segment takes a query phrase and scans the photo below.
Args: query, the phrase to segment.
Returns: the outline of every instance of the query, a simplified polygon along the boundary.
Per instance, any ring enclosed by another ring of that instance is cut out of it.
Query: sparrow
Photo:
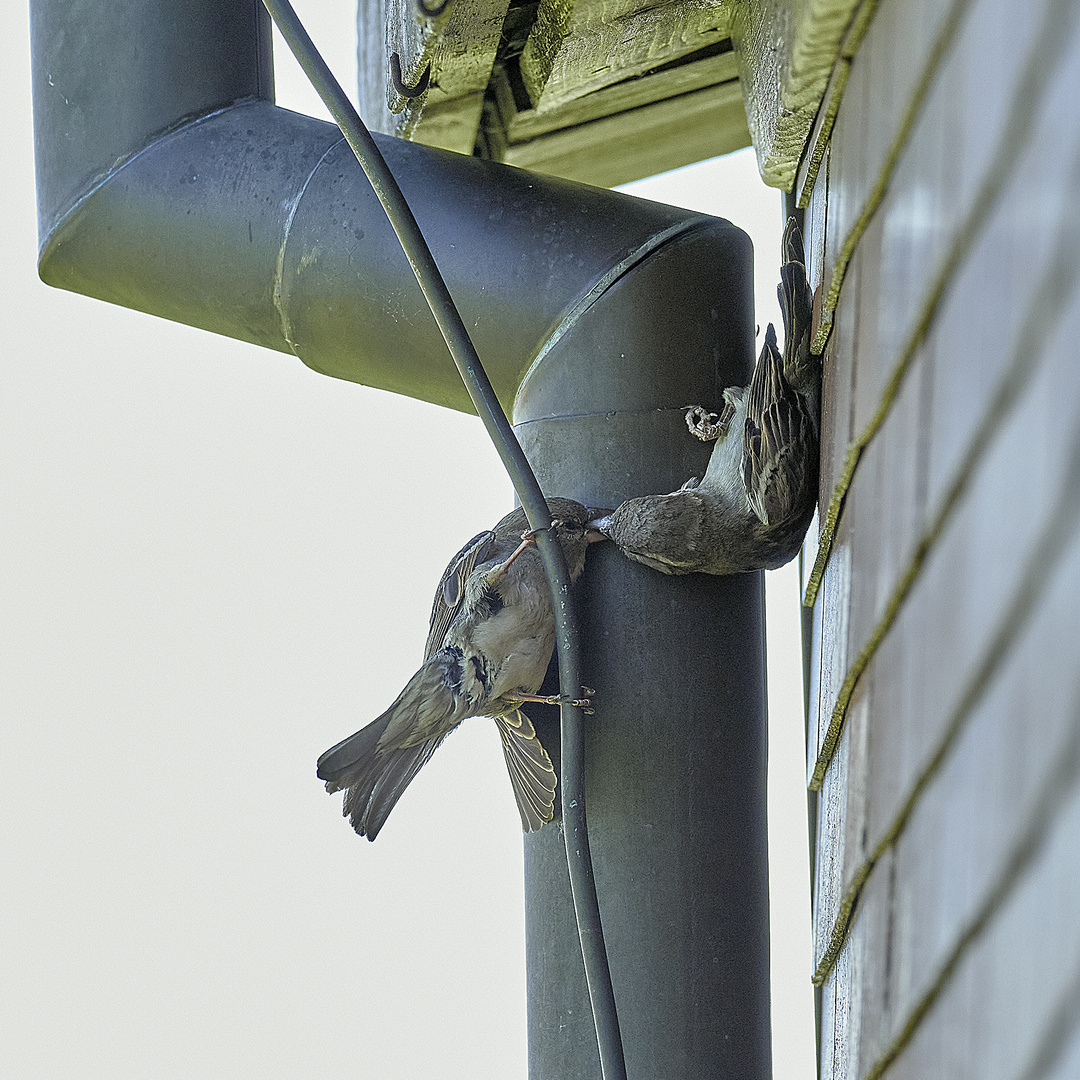
[[[551,761],[519,705],[531,701],[558,703],[561,699],[536,696],[554,649],[555,625],[548,582],[524,510],[518,508],[472,539],[454,556],[439,582],[432,608],[423,664],[384,714],[319,757],[316,771],[330,793],[345,789],[343,812],[358,834],[373,841],[402,793],[444,739],[468,717],[482,715],[495,719],[524,831],[533,831],[552,819],[556,778]],[[566,498],[547,499],[554,533],[563,551],[572,582],[583,572],[587,544],[605,538],[586,524],[596,512]],[[573,703],[587,707],[588,694]]]
[[[798,553],[817,500],[822,364],[810,351],[812,298],[803,262],[802,238],[796,222],[790,218],[785,229],[779,296],[785,332],[784,353],[778,350],[775,328],[770,324],[748,386],[724,389],[724,408],[717,415],[698,405],[687,408],[686,421],[691,434],[716,443],[703,478],[689,479],[677,492],[629,499],[613,512],[590,523],[610,538],[630,558],[668,574],[704,573],[721,574],[780,567]]]

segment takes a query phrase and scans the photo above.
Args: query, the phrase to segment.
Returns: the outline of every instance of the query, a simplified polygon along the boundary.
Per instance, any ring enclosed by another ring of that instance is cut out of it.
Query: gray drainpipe
[[[269,20],[254,0],[34,0],[31,11],[41,278],[47,283],[295,355],[317,371],[469,411],[467,395],[383,212],[336,127],[273,106]],[[764,662],[761,576],[665,578],[601,548],[582,581],[586,681],[600,692],[587,734],[589,819],[600,904],[631,1079],[729,1076],[762,1080],[769,1074],[767,875],[765,823]],[[686,436],[681,406],[718,403],[721,387],[744,381],[754,352],[750,245],[745,235],[724,221],[397,140],[379,138],[545,490],[609,507],[630,496],[674,488],[704,465],[709,449]],[[558,823],[526,838],[530,1077],[591,1080],[599,1071]],[[557,746],[553,716],[545,717],[547,744]]]

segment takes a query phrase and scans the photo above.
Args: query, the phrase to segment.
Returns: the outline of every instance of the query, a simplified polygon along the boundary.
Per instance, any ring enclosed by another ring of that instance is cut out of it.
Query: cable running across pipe
[[[442,276],[406,200],[372,136],[315,47],[288,0],[263,0],[265,7],[350,146],[389,219],[477,411],[505,467],[532,528],[538,530],[537,541],[552,595],[561,693],[561,796],[565,844],[574,905],[604,1080],[626,1080],[622,1043],[600,918],[587,831],[584,790],[584,736],[582,711],[568,703],[579,696],[581,686],[579,633],[571,602],[569,576],[562,551],[550,530],[550,516],[540,487],[500,404]]]

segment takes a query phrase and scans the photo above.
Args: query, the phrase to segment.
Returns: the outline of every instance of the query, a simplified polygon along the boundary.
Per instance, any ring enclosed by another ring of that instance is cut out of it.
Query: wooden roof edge
[[[738,54],[748,123],[761,177],[767,185],[796,192],[799,205],[805,205],[827,146],[852,59],[876,7],[878,0],[743,0],[737,6],[733,26],[733,40]]]

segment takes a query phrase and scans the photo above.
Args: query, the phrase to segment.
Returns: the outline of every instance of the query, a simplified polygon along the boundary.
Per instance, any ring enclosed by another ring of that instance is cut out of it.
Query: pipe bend
[[[518,388],[512,417],[517,427],[538,421],[602,415],[630,415],[672,411],[681,419],[687,406],[700,403],[719,408],[725,386],[744,385],[753,366],[753,337],[744,331],[753,327],[753,296],[747,266],[752,265],[752,244],[744,232],[723,219],[702,218],[681,222],[648,238],[566,311],[543,342]]]
[[[60,208],[43,240],[39,272],[46,283],[293,354],[320,372],[471,412],[472,407],[409,265],[371,188],[335,126],[282,109],[264,100],[250,99],[186,122],[153,139]],[[387,137],[377,139],[419,220],[504,406],[510,406],[531,362],[565,312],[573,310],[658,237],[705,230],[714,218]]]

